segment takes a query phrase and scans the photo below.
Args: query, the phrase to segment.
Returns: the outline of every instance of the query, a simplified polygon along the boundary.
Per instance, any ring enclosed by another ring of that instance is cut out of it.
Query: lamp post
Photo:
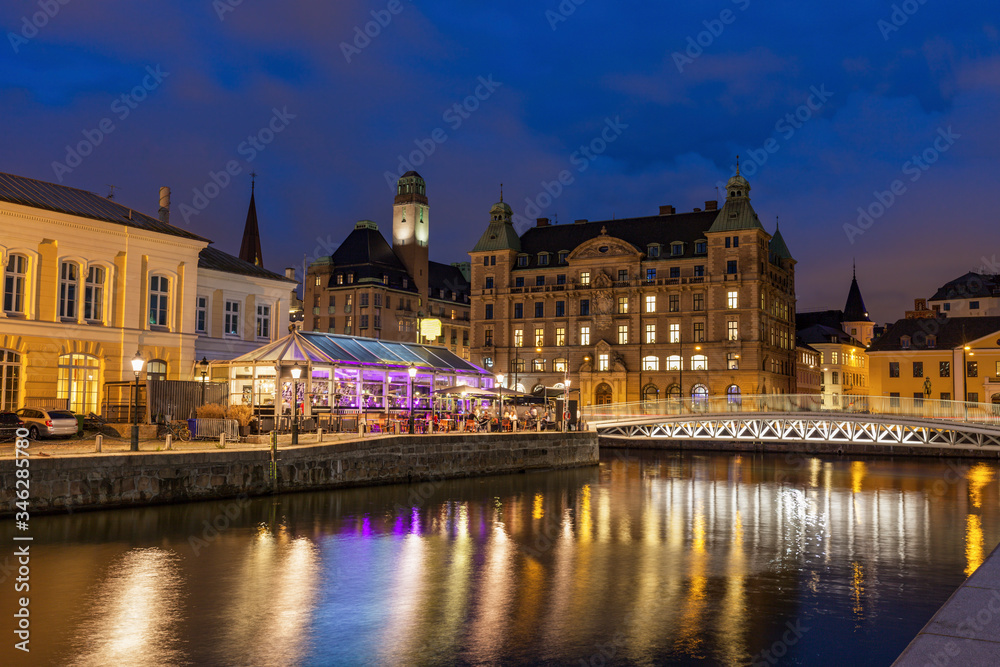
[[[291,370],[291,374],[293,379],[292,384],[292,403],[293,413],[291,429],[291,445],[298,445],[298,427],[299,429],[298,418],[297,389],[297,381],[301,376],[302,368],[296,361]]]
[[[570,380],[568,377],[568,369],[567,371],[567,375],[564,380],[564,395],[563,402],[564,412],[562,416],[563,418],[563,432],[568,431],[568,417],[570,414],[569,406],[570,384]]]
[[[962,370],[963,376],[963,401],[965,421],[968,421],[968,393],[967,389],[968,379],[968,368],[967,355],[971,348],[967,344],[963,348],[963,366]]]
[[[500,405],[499,410],[499,417],[500,431],[503,432],[503,384],[505,377],[501,372],[496,375],[496,379],[498,383],[499,391],[499,401]]]
[[[204,406],[205,402],[205,387],[207,379],[208,368],[209,364],[206,357],[204,355],[203,358],[199,363],[202,384],[201,389],[201,405]]]
[[[409,434],[414,434],[414,404],[415,400],[413,386],[414,379],[417,373],[417,369],[412,363],[408,369],[409,381],[409,388],[410,400],[408,422]]]
[[[135,395],[133,403],[133,420],[131,434],[130,451],[139,451],[138,445],[139,429],[138,421],[139,401],[139,378],[144,362],[138,350],[136,354],[132,359],[131,364],[135,378]]]

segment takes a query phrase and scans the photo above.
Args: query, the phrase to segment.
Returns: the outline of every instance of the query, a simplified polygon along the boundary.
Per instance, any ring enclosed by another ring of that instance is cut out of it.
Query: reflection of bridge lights
[[[970,468],[967,474],[967,478],[969,485],[969,493],[970,501],[974,508],[979,509],[982,507],[982,492],[985,486],[992,482],[994,477],[992,468],[984,462],[979,462]]]

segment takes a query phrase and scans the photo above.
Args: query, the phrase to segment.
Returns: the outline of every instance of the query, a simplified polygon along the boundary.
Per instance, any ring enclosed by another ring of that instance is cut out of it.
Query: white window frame
[[[198,295],[196,297],[195,314],[195,329],[196,333],[208,333],[209,321],[208,319],[209,311],[208,305],[209,301],[207,296]],[[202,322],[201,327],[199,327],[199,316],[201,316]]]
[[[88,265],[87,276],[84,281],[83,304],[82,314],[85,321],[103,323],[105,314],[104,301],[106,290],[105,286],[109,273],[106,267],[96,264]],[[99,279],[95,279],[95,273],[99,275]]]
[[[645,326],[645,337],[644,339],[646,344],[654,344],[656,341],[656,323],[647,323]]]
[[[27,278],[31,261],[27,255],[15,252],[8,254],[4,263],[3,308],[6,313],[26,314],[27,306]]]
[[[680,338],[681,334],[680,329],[680,323],[670,323],[669,326],[669,343],[680,343]]]
[[[623,345],[628,344],[628,340],[629,328],[628,324],[619,324],[617,327],[617,338],[618,344]]]
[[[58,311],[60,319],[77,321],[80,311],[80,287],[81,265],[75,260],[61,260],[59,271],[59,290]]]
[[[241,324],[240,311],[241,301],[232,299],[226,299],[224,305],[223,337],[240,337],[240,328]],[[235,332],[231,326],[234,323],[233,318],[235,318]]]
[[[659,357],[652,355],[648,355],[642,358],[642,371],[659,371]]]
[[[645,298],[645,313],[656,313],[656,303],[657,299],[655,295],[647,295]]]
[[[580,345],[590,345],[590,325],[586,325],[580,327]]]
[[[270,304],[256,304],[257,311],[255,325],[255,331],[257,339],[264,340],[270,340],[272,332],[271,321],[271,314],[272,308]],[[262,334],[262,323],[264,326],[264,330]]]
[[[148,281],[148,303],[147,324],[151,327],[159,327],[170,328],[170,313],[170,286],[173,282],[173,277],[160,274],[151,274]],[[156,280],[157,288],[153,288],[153,281]],[[166,289],[163,289],[163,281],[166,281]],[[154,312],[158,313],[154,321]],[[154,300],[156,305],[154,309]]]
[[[738,291],[734,290],[727,292],[727,309],[737,309],[739,306]]]

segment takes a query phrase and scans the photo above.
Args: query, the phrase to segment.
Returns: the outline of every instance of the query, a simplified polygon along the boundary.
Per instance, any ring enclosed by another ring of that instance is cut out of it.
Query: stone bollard
[[[225,448],[226,440],[226,436],[225,432],[221,432],[223,433],[220,433],[219,442],[219,447],[221,448]]]
[[[173,438],[173,434],[167,433],[165,440],[165,451],[172,451]]]
[[[95,437],[95,453],[101,453],[102,451],[103,439],[103,435],[99,434]]]
[[[363,421],[359,419],[358,424],[358,435],[359,435],[363,437],[365,434],[365,430],[364,423]]]
[[[317,443],[321,443],[323,441],[324,431],[323,429],[318,429],[317,432]]]

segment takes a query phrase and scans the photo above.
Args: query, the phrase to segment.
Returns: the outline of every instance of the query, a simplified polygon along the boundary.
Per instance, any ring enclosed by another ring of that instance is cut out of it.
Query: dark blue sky
[[[1000,6],[995,2],[878,2],[802,3],[737,0],[667,4],[578,0],[476,4],[453,2],[272,2],[185,0],[172,2],[17,0],[2,6],[0,170],[105,193],[114,183],[117,201],[155,215],[159,185],[173,188],[173,222],[213,239],[224,251],[237,252],[249,195],[249,171],[258,172],[257,197],[265,261],[274,271],[334,249],[358,219],[374,219],[389,237],[392,195],[386,180],[414,150],[431,199],[431,257],[444,262],[467,260],[504,182],[504,197],[524,218],[557,217],[560,222],[653,214],[662,203],[687,211],[713,198],[740,153],[756,210],[770,231],[776,216],[796,260],[799,310],[843,307],[853,259],[872,316],[891,321],[946,280],[982,267],[1000,271],[1000,233],[995,193],[1000,157]],[[196,197],[229,162],[237,174],[229,185]],[[572,181],[550,200],[544,187],[565,170]],[[358,38],[375,11],[382,23],[368,41]],[[81,144],[88,155],[75,159],[65,148]],[[49,3],[59,10],[50,18],[40,14]],[[860,206],[875,215],[858,224]]]

